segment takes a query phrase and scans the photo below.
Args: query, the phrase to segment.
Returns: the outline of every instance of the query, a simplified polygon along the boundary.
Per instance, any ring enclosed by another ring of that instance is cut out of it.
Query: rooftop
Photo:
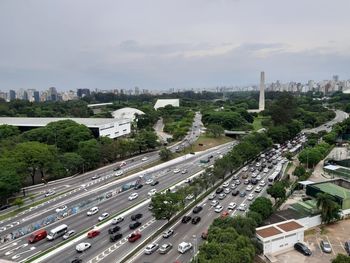
[[[300,228],[302,228],[304,227],[295,221],[290,221],[288,222],[282,223],[277,225],[277,227],[281,229],[286,232],[292,231]]]
[[[264,238],[274,236],[278,234],[279,234],[283,233],[273,226],[269,226],[271,227],[267,227],[262,229],[256,230],[256,233],[260,236]]]
[[[343,199],[350,198],[350,190],[330,182],[325,182],[327,183],[321,183],[313,185],[312,186],[319,189],[324,192],[329,194],[333,196],[337,196]]]
[[[264,238],[269,238],[283,234],[288,234],[288,232],[290,232],[298,230],[304,230],[304,226],[302,225],[297,221],[293,219],[292,220],[288,220],[281,222],[265,226],[260,227],[256,229],[256,235],[261,238],[266,239]]]
[[[179,99],[158,99],[155,105],[154,106],[155,109],[161,108],[166,106],[168,105],[172,105],[174,107],[179,107]]]
[[[49,123],[64,120],[68,120],[66,119],[72,120],[79,124],[82,124],[89,127],[99,127],[99,126],[108,124],[113,123],[117,121],[129,121],[128,119],[124,119],[102,118],[71,118],[67,117],[57,118],[56,117],[50,118],[46,118],[48,117],[43,118],[19,117],[0,117],[0,125],[2,125],[6,124],[6,125],[30,127],[30,126],[41,127],[45,126]]]

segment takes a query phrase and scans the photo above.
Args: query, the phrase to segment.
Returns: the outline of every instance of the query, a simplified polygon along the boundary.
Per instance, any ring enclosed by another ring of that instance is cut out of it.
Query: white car
[[[268,168],[264,168],[263,171],[265,173],[269,172],[268,171]]]
[[[264,180],[262,180],[261,182],[260,180],[259,186],[264,187],[266,184]]]
[[[260,167],[261,164],[258,162],[257,164],[256,162],[256,167]]]
[[[255,196],[253,194],[249,194],[248,197],[249,202],[250,201],[254,199]]]
[[[212,200],[211,202],[211,206],[217,206],[219,203],[219,201],[217,200]]]
[[[67,206],[65,205],[63,205],[59,207],[55,210],[57,214],[58,213],[59,213],[66,210],[67,208]]]
[[[219,213],[223,210],[223,206],[219,205],[216,206],[214,211],[217,213]]]
[[[232,183],[234,184],[231,184],[231,189],[235,189],[237,187],[236,184]]]
[[[236,206],[236,203],[232,202],[230,203],[229,204],[227,209],[230,210],[234,210]]]
[[[180,169],[175,169],[173,172],[176,174],[180,172]]]
[[[45,197],[48,197],[54,195],[56,192],[53,190],[49,190],[45,193]]]
[[[153,183],[153,179],[147,179],[145,183],[145,184],[149,185],[149,184]]]
[[[192,194],[190,194],[186,196],[186,200],[192,200],[194,197],[194,195]]]
[[[181,171],[182,174],[186,174],[188,172],[187,169],[185,169]]]
[[[244,172],[248,171],[248,167],[247,166],[243,168],[242,171]]]
[[[112,220],[112,225],[118,224],[119,223],[123,221],[124,219],[124,217],[120,216],[115,218]]]
[[[146,255],[149,255],[156,251],[159,247],[159,244],[155,243],[151,243],[153,244],[148,245],[145,249],[144,251]]]
[[[76,251],[78,252],[82,252],[90,248],[91,246],[91,244],[86,242],[82,242],[84,243],[79,243],[76,247]]]
[[[231,191],[231,189],[229,188],[225,188],[224,191],[225,194],[229,194]]]
[[[101,216],[98,217],[98,221],[102,221],[108,217],[109,217],[109,213],[102,213]]]
[[[150,197],[156,194],[156,189],[152,189],[148,192],[148,196],[150,196]]]
[[[208,200],[212,200],[217,196],[215,195],[217,194],[213,193],[209,195]]]
[[[222,186],[224,188],[228,187],[229,186],[229,182],[225,182]]]
[[[123,175],[123,170],[117,170],[119,171],[115,172],[114,176],[118,177],[119,176]]]
[[[63,240],[65,240],[73,236],[74,234],[75,236],[75,230],[69,230],[69,232],[68,230],[64,236],[63,234]]]
[[[257,193],[261,192],[262,188],[259,186],[255,188],[255,192],[257,192]]]
[[[256,178],[256,180],[260,181],[262,178],[259,174]]]
[[[246,189],[247,191],[251,191],[253,188],[253,186],[252,185],[248,185]]]
[[[148,157],[144,157],[140,160],[145,161],[149,160],[148,159]]]
[[[257,173],[252,173],[251,177],[254,178],[258,177],[257,176]]]
[[[243,211],[245,211],[247,207],[247,205],[245,204],[241,204],[238,208],[238,210]]]
[[[138,198],[138,193],[132,193],[128,198],[129,201],[131,201],[137,198]]]
[[[221,193],[221,195],[220,193],[218,198],[221,200],[225,198],[226,196],[226,194],[225,193]]]
[[[91,216],[99,212],[99,208],[97,206],[95,207],[90,208],[90,209],[87,213],[88,216]]]
[[[180,252],[182,254],[186,253],[188,251],[192,248],[192,244],[187,242],[183,242],[179,244],[178,247],[178,252]]]

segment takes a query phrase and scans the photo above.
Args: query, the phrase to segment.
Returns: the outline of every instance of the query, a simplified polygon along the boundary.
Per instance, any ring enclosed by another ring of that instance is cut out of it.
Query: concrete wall
[[[316,216],[302,218],[297,220],[300,224],[304,225],[306,230],[317,226],[320,225],[321,225],[321,217],[320,215],[316,215]]]
[[[131,131],[131,125],[130,121],[125,121],[117,122],[117,121],[112,123],[104,125],[99,127],[99,136],[105,136],[111,138],[115,138],[129,134]]]

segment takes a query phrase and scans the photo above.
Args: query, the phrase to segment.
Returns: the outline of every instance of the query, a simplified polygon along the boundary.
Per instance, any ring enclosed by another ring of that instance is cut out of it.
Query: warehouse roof
[[[287,232],[298,231],[302,231],[304,230],[304,226],[302,225],[297,221],[293,219],[269,225],[257,228],[256,229],[256,235],[262,239],[270,239],[276,236],[285,235],[289,233]]]
[[[146,114],[140,110],[139,110],[135,108],[126,107],[117,110],[113,112],[112,111],[112,116],[119,119],[121,118],[126,119],[124,118],[134,120],[136,114],[141,115]]]
[[[93,128],[112,123],[125,121],[129,122],[129,120],[127,119],[100,118],[70,118],[64,117],[60,118],[52,117],[39,118],[39,117],[34,118],[30,117],[0,117],[0,125],[5,125],[3,124],[21,127],[42,127],[47,125],[48,123],[55,122],[63,120],[68,120],[66,119],[72,120],[79,124],[82,124],[88,127]]]
[[[158,99],[154,107],[156,109],[164,107],[168,105],[170,105],[174,107],[179,107],[179,99]]]
[[[312,185],[312,187],[315,187],[319,189],[325,193],[327,193],[333,196],[337,196],[343,199],[350,198],[350,190],[330,182],[325,182],[327,183],[321,183]]]

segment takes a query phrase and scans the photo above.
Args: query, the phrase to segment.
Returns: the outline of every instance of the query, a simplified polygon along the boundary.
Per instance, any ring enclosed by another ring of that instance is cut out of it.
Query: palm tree
[[[321,210],[321,216],[322,222],[327,224],[335,220],[338,220],[340,216],[339,215],[339,206],[335,201],[334,197],[326,193],[319,193],[316,195],[316,199],[317,203],[316,204],[317,208]]]

